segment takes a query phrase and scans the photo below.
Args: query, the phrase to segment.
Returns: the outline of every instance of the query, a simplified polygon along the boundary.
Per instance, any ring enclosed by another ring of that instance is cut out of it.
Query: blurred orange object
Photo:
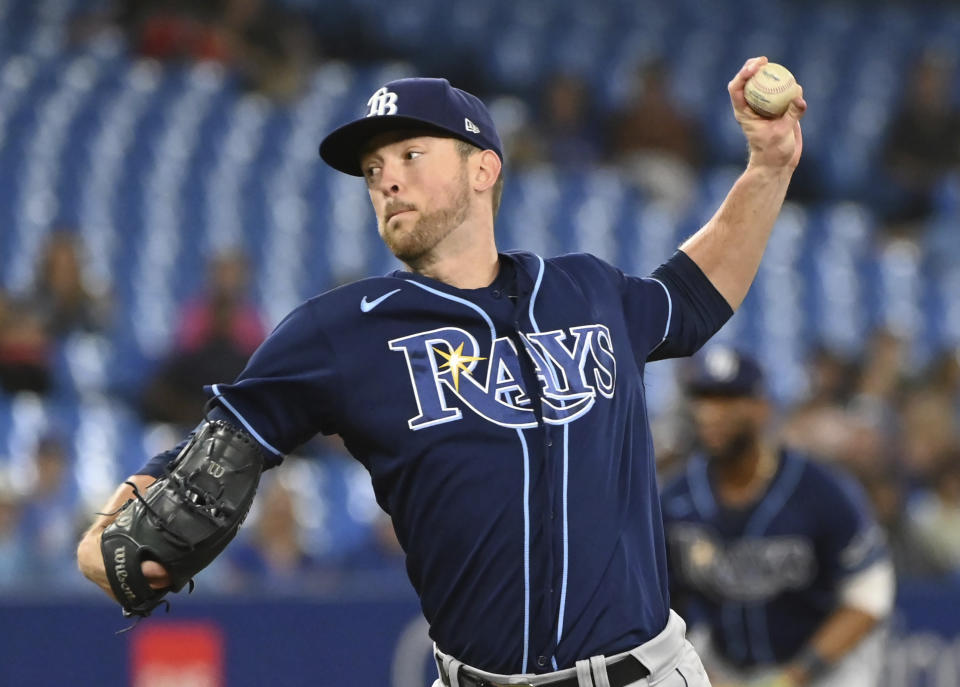
[[[183,622],[165,622],[138,628],[132,637],[131,654],[131,686],[136,687],[167,687],[171,685],[182,687],[222,687],[226,683],[224,671],[224,642],[222,630],[215,624],[209,622],[187,621]]]

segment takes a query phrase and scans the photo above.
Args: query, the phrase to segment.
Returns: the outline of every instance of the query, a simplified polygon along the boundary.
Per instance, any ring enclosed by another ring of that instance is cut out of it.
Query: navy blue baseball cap
[[[332,167],[342,172],[356,176],[364,176],[360,166],[360,157],[363,147],[372,137],[383,132],[406,128],[424,128],[435,129],[473,144],[484,150],[491,149],[503,160],[502,145],[486,106],[475,96],[452,86],[445,78],[407,78],[389,82],[374,92],[367,102],[360,117],[334,130],[322,141],[319,151],[323,160]]]
[[[764,375],[758,363],[751,357],[730,347],[719,345],[714,345],[693,357],[686,376],[685,385],[688,394],[692,396],[760,397],[765,393]]]

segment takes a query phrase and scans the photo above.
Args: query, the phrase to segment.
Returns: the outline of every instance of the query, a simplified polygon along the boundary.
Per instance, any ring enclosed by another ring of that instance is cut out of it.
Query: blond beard
[[[465,165],[460,174],[457,192],[450,205],[427,214],[422,214],[411,229],[399,236],[396,232],[390,233],[384,230],[383,239],[390,250],[401,261],[414,268],[430,263],[432,250],[455,229],[465,221],[468,215],[470,198]]]

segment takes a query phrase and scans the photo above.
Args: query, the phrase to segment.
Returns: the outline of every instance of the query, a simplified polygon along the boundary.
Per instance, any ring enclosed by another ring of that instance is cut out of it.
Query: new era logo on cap
[[[379,88],[365,101],[361,116],[330,133],[321,143],[320,155],[331,167],[355,176],[362,176],[359,161],[365,145],[375,136],[381,133],[405,129],[435,131],[467,141],[484,150],[492,150],[503,160],[502,145],[486,106],[475,96],[452,86],[446,79],[432,78],[408,78],[390,82]]]

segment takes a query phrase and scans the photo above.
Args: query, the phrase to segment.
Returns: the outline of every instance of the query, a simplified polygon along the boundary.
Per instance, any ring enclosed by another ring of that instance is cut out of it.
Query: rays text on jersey
[[[481,355],[480,345],[471,333],[456,327],[445,327],[397,338],[388,342],[389,349],[403,353],[418,411],[408,422],[410,429],[417,430],[461,419],[465,407],[488,421],[505,427],[524,428],[537,426],[537,419],[523,377],[521,361],[514,341],[506,336],[494,340],[487,355]],[[591,410],[598,396],[613,398],[616,379],[616,363],[609,331],[605,325],[592,324],[554,331],[520,334],[524,352],[538,379],[543,421],[548,424],[564,424],[575,420]]]

